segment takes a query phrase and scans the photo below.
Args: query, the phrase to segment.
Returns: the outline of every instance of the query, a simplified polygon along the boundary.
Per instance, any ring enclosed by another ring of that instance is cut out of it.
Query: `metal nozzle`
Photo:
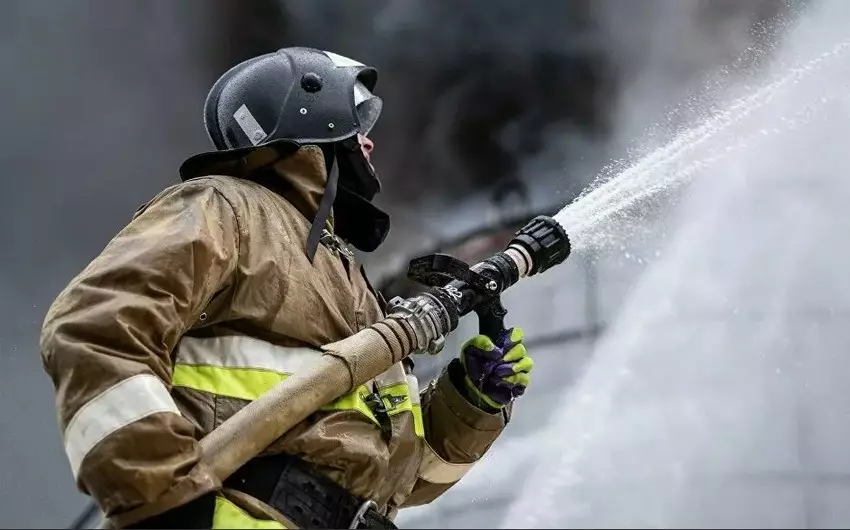
[[[553,218],[546,216],[537,216],[519,230],[509,244],[506,252],[517,264],[520,270],[520,276],[530,276],[544,271],[562,262],[569,256],[571,249],[569,238],[562,226]]]
[[[496,341],[504,332],[504,317],[507,311],[501,304],[500,295],[521,278],[542,272],[562,262],[569,256],[571,248],[567,234],[557,221],[548,216],[537,216],[519,230],[503,252],[499,252],[472,266],[446,254],[433,254],[412,260],[408,270],[408,278],[432,288],[428,293],[404,300],[397,298],[391,300],[389,309],[391,313],[408,321],[414,334],[419,352],[437,353],[442,347],[441,337],[456,328],[459,318],[474,310],[478,315],[481,332]]]

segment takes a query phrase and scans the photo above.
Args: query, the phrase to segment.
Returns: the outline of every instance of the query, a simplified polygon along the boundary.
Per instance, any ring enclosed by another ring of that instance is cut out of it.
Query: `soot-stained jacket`
[[[222,170],[169,187],[144,206],[108,245],[59,295],[46,315],[41,338],[42,362],[55,387],[58,418],[72,472],[81,491],[91,496],[115,526],[124,526],[192,500],[211,491],[249,513],[269,516],[269,506],[223,487],[199,461],[198,440],[251,401],[322,354],[316,348],[352,335],[383,317],[382,306],[359,265],[330,246],[321,245],[312,264],[305,253],[305,241],[325,183],[324,158],[319,148],[307,145],[285,159],[263,147],[253,152],[237,173]],[[301,457],[356,496],[373,500],[392,517],[398,508],[430,502],[448,489],[486,452],[509,420],[510,409],[492,415],[466,402],[448,376],[455,364],[422,390],[407,364],[399,363],[370,383],[319,410],[268,448],[267,453],[283,452]],[[258,167],[270,168],[283,185],[276,192],[245,177]],[[375,391],[391,406],[388,414],[376,415],[364,398]]]

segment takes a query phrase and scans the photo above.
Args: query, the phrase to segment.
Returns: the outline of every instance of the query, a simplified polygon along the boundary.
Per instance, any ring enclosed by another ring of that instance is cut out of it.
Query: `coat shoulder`
[[[182,186],[206,187],[215,189],[230,205],[240,225],[240,230],[243,234],[247,231],[252,234],[264,233],[270,230],[282,235],[286,235],[288,239],[299,239],[306,236],[306,230],[309,226],[295,207],[282,196],[259,183],[247,179],[224,175],[210,175],[189,180],[177,185]]]

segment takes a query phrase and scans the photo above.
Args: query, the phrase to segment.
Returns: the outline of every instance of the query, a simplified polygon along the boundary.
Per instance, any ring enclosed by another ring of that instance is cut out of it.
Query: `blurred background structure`
[[[53,394],[39,361],[38,337],[44,312],[62,287],[100,251],[140,204],[176,180],[180,161],[210,147],[202,127],[201,108],[208,89],[220,74],[240,60],[285,46],[314,46],[357,58],[380,69],[377,91],[385,100],[384,114],[374,133],[376,162],[385,187],[377,201],[393,215],[393,229],[384,248],[361,259],[388,298],[412,289],[403,279],[407,259],[438,249],[470,258],[500,247],[513,227],[535,214],[552,213],[574,198],[610,159],[620,157],[669,107],[687,99],[713,71],[745,69],[770,58],[758,45],[773,38],[782,16],[806,8],[808,3],[770,0],[463,0],[251,0],[183,0],[176,2],[85,0],[10,0],[0,5],[0,65],[7,80],[0,88],[5,103],[0,211],[0,474],[7,479],[0,500],[4,527],[63,527],[69,525],[87,504],[74,487],[54,417]],[[523,488],[531,492],[542,485],[522,482],[539,475],[535,449],[561,399],[581,375],[606,336],[606,329],[617,321],[638,279],[653,268],[666,235],[660,232],[658,241],[598,256],[579,257],[505,296],[511,324],[524,327],[536,366],[533,386],[518,404],[515,419],[489,455],[464,481],[432,505],[401,512],[398,522],[405,527],[481,527],[501,524]],[[716,518],[706,509],[683,519],[580,517],[561,522],[626,526],[724,525],[831,526],[846,495],[831,489],[821,497],[780,485],[781,492],[723,497],[715,506],[730,518]],[[475,329],[474,319],[463,322],[440,358],[417,360],[422,376],[433,376]],[[645,342],[647,348],[693,347],[686,332],[661,322],[652,330],[678,338],[674,345]],[[616,511],[619,492],[606,489],[602,480],[593,508]],[[799,466],[769,476],[786,484],[808,480]],[[782,234],[753,231],[748,237],[776,243]],[[697,492],[687,506],[719,497]],[[692,254],[688,266],[698,267],[700,254]],[[770,223],[768,218],[745,218],[750,223]],[[681,264],[669,274],[687,275]],[[777,439],[789,433],[770,431]]]

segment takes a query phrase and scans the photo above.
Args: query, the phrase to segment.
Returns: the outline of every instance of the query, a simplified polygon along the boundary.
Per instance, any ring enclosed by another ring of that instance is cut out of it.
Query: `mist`
[[[719,96],[709,82],[712,76],[730,79],[770,54],[763,42],[781,28],[792,2],[671,0],[570,2],[542,0],[534,10],[512,0],[491,1],[485,10],[473,2],[455,5],[444,1],[409,0],[374,9],[374,29],[361,50],[383,68],[379,84],[393,109],[376,132],[377,144],[391,153],[379,159],[387,185],[377,202],[393,214],[394,227],[384,247],[364,260],[381,268],[393,255],[408,256],[426,241],[433,242],[492,220],[499,190],[519,181],[530,211],[568,203],[608,166],[615,168],[669,137],[677,127],[694,119],[694,105],[681,105],[695,96],[707,107]],[[349,9],[338,6],[333,15],[319,3],[296,2],[298,17],[309,20],[358,12],[365,6],[354,3]]]
[[[844,142],[850,128],[849,9],[844,2],[823,2],[798,19],[771,58],[770,67],[751,77],[760,84],[786,75],[792,66],[806,74],[772,92],[769,103],[713,140],[727,146],[750,133],[764,139],[707,168],[697,177],[668,225],[669,236],[661,256],[648,266],[600,341],[572,391],[561,394],[547,428],[528,442],[539,449],[527,485],[506,515],[502,527],[588,527],[834,528],[846,526],[848,511],[847,407],[846,314],[850,293],[845,245],[848,154]],[[752,92],[756,86],[749,84],[738,92]]]

